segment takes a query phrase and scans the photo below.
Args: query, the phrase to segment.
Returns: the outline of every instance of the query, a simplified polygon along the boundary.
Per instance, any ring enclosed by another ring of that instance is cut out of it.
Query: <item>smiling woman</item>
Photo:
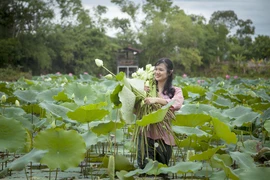
[[[137,118],[138,120],[148,115],[147,112],[156,111],[163,106],[170,103],[169,109],[166,115],[163,120],[157,123],[153,123],[148,125],[144,127],[138,127],[137,140],[138,151],[137,156],[137,161],[138,165],[142,170],[147,164],[149,159],[155,160],[163,164],[168,165],[172,154],[172,147],[175,146],[175,142],[173,132],[171,128],[171,122],[175,117],[173,112],[179,110],[182,105],[184,100],[181,88],[172,86],[173,74],[173,64],[170,59],[166,58],[161,58],[156,62],[154,72],[154,78],[157,96],[153,97],[147,97],[143,100],[145,104],[141,105],[141,102],[137,102],[137,106],[135,107],[137,114]],[[167,174],[160,174],[164,179],[168,179]],[[141,110],[143,109],[148,109],[145,111]],[[144,112],[141,114],[137,112]],[[152,89],[151,87],[148,88]]]

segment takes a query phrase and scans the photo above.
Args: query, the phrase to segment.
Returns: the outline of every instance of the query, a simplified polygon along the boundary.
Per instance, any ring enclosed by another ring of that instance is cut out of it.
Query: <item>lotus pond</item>
[[[173,84],[182,88],[185,99],[184,105],[176,114],[176,119],[172,122],[173,130],[177,136],[177,144],[174,148],[173,156],[168,167],[155,161],[150,160],[145,169],[138,169],[136,165],[136,149],[133,145],[132,138],[135,122],[127,122],[125,117],[132,116],[129,93],[123,91],[123,83],[126,78],[121,74],[117,76],[118,81],[95,77],[85,74],[78,76],[73,76],[57,74],[52,74],[29,79],[22,78],[15,82],[0,82],[0,153],[0,178],[11,179],[158,179],[158,174],[163,173],[168,174],[171,179],[238,179],[251,180],[258,179],[262,180],[270,178],[270,79],[251,79],[239,78],[235,79],[213,78],[200,78],[176,77]],[[144,126],[154,121],[151,116],[142,119],[139,124]],[[137,177],[141,174],[147,174],[153,177]]]

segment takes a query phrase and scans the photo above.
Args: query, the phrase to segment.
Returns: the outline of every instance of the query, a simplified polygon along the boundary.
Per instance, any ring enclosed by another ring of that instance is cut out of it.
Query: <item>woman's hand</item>
[[[165,99],[157,97],[146,97],[144,100],[145,103],[148,104],[153,104],[157,103],[162,105],[166,105],[168,103]]]
[[[144,102],[147,104],[152,104],[157,103],[157,98],[153,97],[148,97],[144,99]]]
[[[150,87],[148,86],[144,86],[144,91],[149,92],[150,91]]]

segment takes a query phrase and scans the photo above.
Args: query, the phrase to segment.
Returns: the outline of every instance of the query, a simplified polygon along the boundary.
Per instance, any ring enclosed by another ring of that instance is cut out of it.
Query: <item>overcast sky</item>
[[[270,6],[270,0],[174,0],[174,5],[178,6],[185,11],[186,14],[191,14],[202,15],[208,20],[213,12],[220,10],[222,11],[227,10],[233,10],[237,15],[239,19],[245,20],[250,19],[255,27],[255,36],[260,35],[266,35],[270,36],[270,14],[269,10]],[[110,0],[82,0],[83,6],[91,11],[92,8],[98,5],[102,5],[107,7],[109,12],[104,16],[108,18],[119,17],[127,17],[125,14],[120,12],[119,8],[110,2]],[[145,0],[134,0],[134,2],[142,4]],[[143,18],[143,14],[138,14],[139,19]],[[114,31],[110,31],[110,35],[113,35]]]

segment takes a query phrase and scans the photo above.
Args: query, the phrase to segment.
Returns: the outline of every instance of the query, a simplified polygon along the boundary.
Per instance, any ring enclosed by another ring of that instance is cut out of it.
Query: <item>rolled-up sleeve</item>
[[[175,111],[179,110],[182,106],[184,101],[183,92],[182,94],[182,89],[178,87],[174,87],[175,89],[175,93],[172,99],[167,99],[166,97],[166,100],[169,104],[170,101],[174,101],[174,102],[171,108]]]

